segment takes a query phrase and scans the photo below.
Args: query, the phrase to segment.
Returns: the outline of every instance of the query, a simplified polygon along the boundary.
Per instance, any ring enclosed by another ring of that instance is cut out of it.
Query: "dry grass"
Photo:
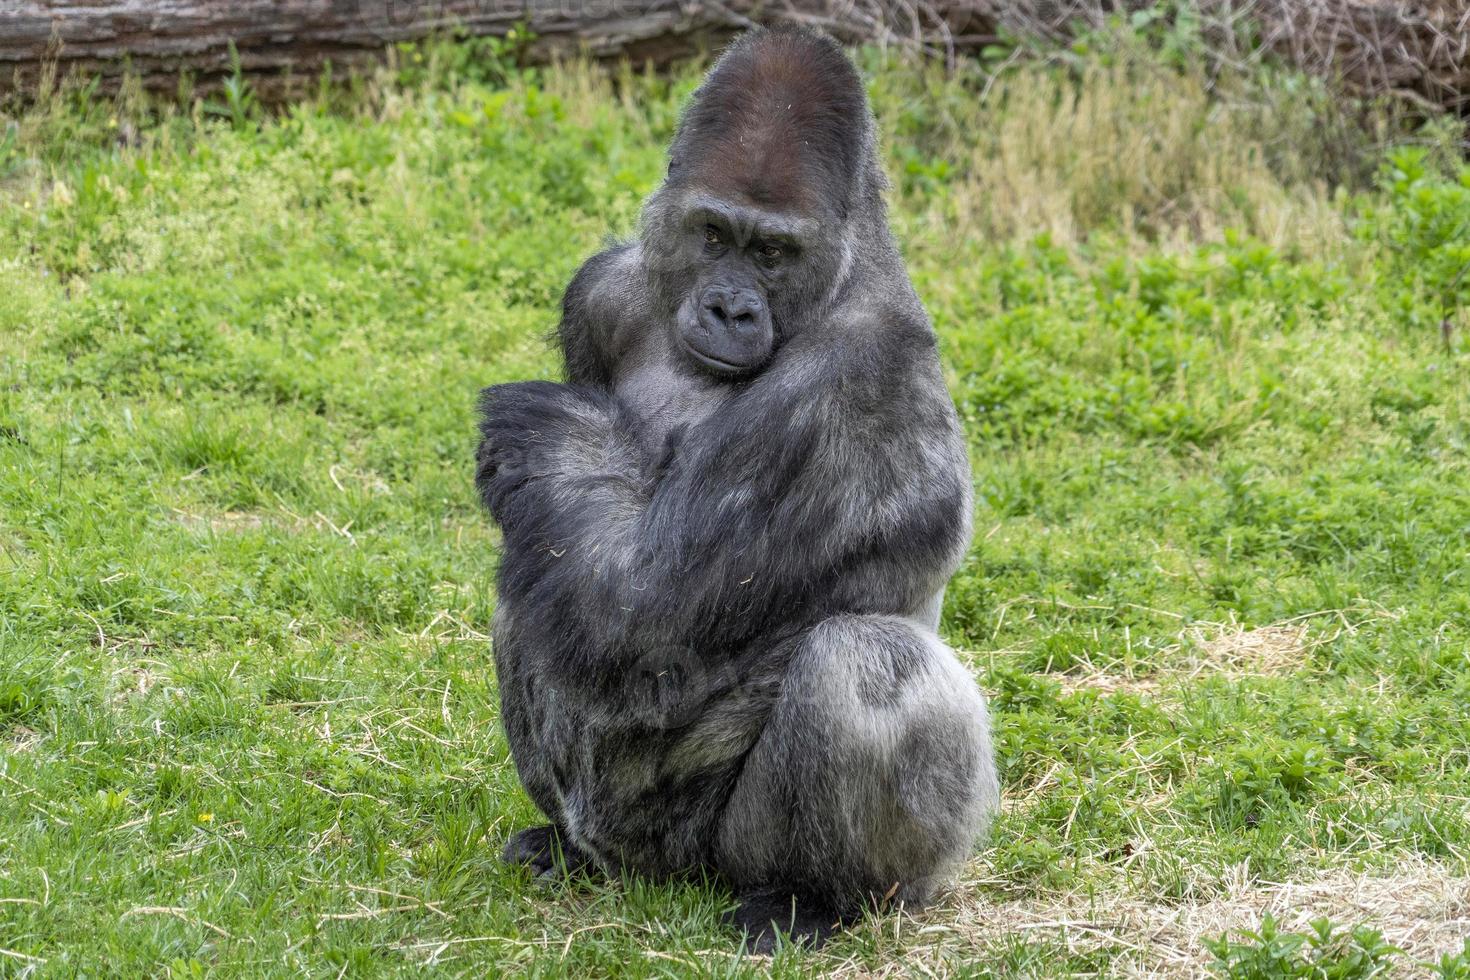
[[[1102,231],[1122,249],[1163,245],[1171,250],[1195,249],[1200,241],[1221,241],[1230,230],[1311,256],[1339,253],[1350,240],[1335,187],[1360,185],[1371,176],[1395,122],[1388,110],[1354,112],[1319,85],[1265,86],[1253,74],[1167,66],[1142,39],[1124,32],[1097,36],[1094,51],[1061,70],[1053,60],[1020,58],[985,69],[966,61],[954,72],[900,58],[909,86],[878,93],[881,122],[891,128],[883,142],[890,154],[886,169],[902,187],[906,167],[941,163],[948,168],[943,194],[908,201],[900,217],[909,246],[951,251],[956,240],[1019,241],[1045,234],[1057,245],[1075,245]],[[561,62],[543,79],[547,92],[560,100],[570,124],[593,128],[603,105],[617,100],[644,129],[637,135],[655,144],[664,138],[634,106],[640,88],[626,64],[616,76],[579,57]],[[904,129],[903,120],[916,111],[925,123],[922,136]],[[634,216],[619,216],[629,230]]]
[[[1123,976],[1200,976],[1212,958],[1201,940],[1258,928],[1263,915],[1271,913],[1284,930],[1303,931],[1316,917],[1368,925],[1380,930],[1387,941],[1405,951],[1399,965],[1406,968],[1458,950],[1470,929],[1470,877],[1419,858],[1406,858],[1393,874],[1370,874],[1335,868],[1288,883],[1256,882],[1244,866],[1237,868],[1215,896],[1180,902],[1133,894],[1123,886],[1059,895],[994,900],[991,890],[963,887],[933,911],[905,921],[901,938],[908,950],[905,960],[875,973],[849,968],[838,975],[888,976],[918,968],[941,975],[952,972],[955,961],[1018,935],[1051,940],[1075,953],[1108,948],[1115,954],[1109,968]]]
[[[269,528],[298,533],[304,530],[327,531],[352,541],[352,520],[339,521],[320,511],[316,511],[309,515],[303,515],[283,509],[268,513],[245,511],[226,511],[210,514],[200,514],[172,508],[176,521],[193,531],[205,535],[220,535],[243,534]]]
[[[945,206],[944,224],[982,238],[1008,240],[1046,233],[1060,245],[1080,241],[1095,229],[1112,229],[1124,238],[1142,237],[1180,245],[1221,238],[1227,228],[1237,228],[1274,245],[1299,245],[1312,252],[1344,238],[1343,221],[1324,182],[1312,176],[1323,172],[1314,147],[1292,143],[1260,126],[1257,112],[1230,108],[1213,96],[1203,75],[1165,73],[1145,59],[1124,54],[1114,62],[1090,61],[1077,80],[1033,64],[998,77],[962,131],[961,179]]]
[[[1173,652],[1189,651],[1168,670],[1142,676],[1119,673],[1087,663],[1064,674],[1053,675],[1065,691],[1094,690],[1107,694],[1119,692],[1153,694],[1204,675],[1234,678],[1290,674],[1305,664],[1310,649],[1324,641],[1311,639],[1307,625],[1300,620],[1250,629],[1234,624],[1196,624],[1181,632],[1181,642],[1163,652],[1161,659]]]
[[[18,724],[13,726],[0,737],[0,742],[3,742],[6,752],[15,753],[30,752],[43,740],[43,736],[33,729],[27,726]]]
[[[1168,666],[1142,674],[1119,670],[1115,662],[1100,663],[1085,659],[1064,672],[1051,675],[1065,691],[1094,690],[1106,694],[1121,692],[1153,695],[1203,677],[1247,678],[1290,675],[1306,667],[1313,650],[1353,633],[1368,619],[1393,618],[1393,613],[1376,609],[1347,610],[1326,610],[1259,627],[1247,627],[1233,619],[1217,623],[1193,623],[1180,630],[1176,643],[1159,651],[1156,662]]]
[[[1201,656],[1196,661],[1195,675],[1206,668],[1237,675],[1265,675],[1289,672],[1301,666],[1308,651],[1307,626],[1300,622],[1249,629],[1237,628],[1200,642]]]
[[[211,515],[194,514],[175,509],[175,513],[179,522],[193,530],[218,534],[227,534],[258,530],[266,524],[266,518],[261,514],[249,512],[227,511]]]

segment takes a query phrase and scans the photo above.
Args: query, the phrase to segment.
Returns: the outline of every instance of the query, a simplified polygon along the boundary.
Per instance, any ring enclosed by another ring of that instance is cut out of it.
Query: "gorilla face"
[[[887,234],[879,191],[883,181],[871,149],[870,122],[860,79],[840,51],[780,36],[770,43],[739,48],[715,67],[687,110],[671,147],[667,179],[645,208],[641,239],[643,258],[678,356],[707,376],[744,379],[770,365],[786,341],[824,318],[820,309],[841,289],[858,252],[874,244],[883,248]]]
[[[788,326],[777,319],[789,304],[788,283],[809,274],[806,269],[813,223],[789,214],[700,194],[689,200],[678,231],[686,253],[694,257],[685,277],[687,289],[674,318],[675,339],[684,352],[706,371],[722,377],[739,377],[757,371],[769,361]]]

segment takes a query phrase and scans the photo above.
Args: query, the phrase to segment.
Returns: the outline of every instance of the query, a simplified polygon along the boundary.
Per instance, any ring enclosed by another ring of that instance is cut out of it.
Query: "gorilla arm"
[[[647,475],[648,462],[616,400],[599,390],[537,382],[498,386],[485,390],[477,485],[505,535],[501,591],[524,611],[548,616],[543,627],[560,632],[576,628],[610,652],[632,655],[657,646],[735,648],[766,631],[835,612],[905,612],[938,591],[968,533],[968,478],[956,424],[926,333],[892,349],[843,358],[828,350],[790,351],[714,416],[690,428],[674,457],[656,479]],[[926,346],[915,358],[913,340]]]
[[[646,299],[649,289],[641,265],[639,244],[630,243],[613,246],[591,257],[580,268],[564,294],[561,321],[556,334],[563,353],[568,382],[607,389],[611,382],[614,366],[626,341],[626,328],[652,319]]]

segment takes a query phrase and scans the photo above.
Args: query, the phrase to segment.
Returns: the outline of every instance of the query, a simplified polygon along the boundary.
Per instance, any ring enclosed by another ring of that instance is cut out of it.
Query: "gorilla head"
[[[672,326],[674,344],[705,371],[720,377],[740,377],[762,368],[789,337],[841,288],[852,269],[853,241],[860,247],[863,231],[887,236],[880,195],[883,181],[873,150],[872,124],[860,78],[837,44],[823,36],[791,30],[749,35],[720,58],[685,113],[671,151],[667,181],[648,203],[642,239],[651,278],[665,305],[658,318]]]

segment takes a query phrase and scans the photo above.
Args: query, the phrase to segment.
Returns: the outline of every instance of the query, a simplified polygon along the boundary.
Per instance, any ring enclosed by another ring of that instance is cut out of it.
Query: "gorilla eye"
[[[782,249],[778,246],[772,244],[768,244],[760,247],[759,254],[762,259],[770,263],[774,263],[780,260],[783,255]]]
[[[714,225],[706,225],[704,232],[704,239],[707,244],[712,245],[717,245],[721,244],[721,238],[719,230]]]

